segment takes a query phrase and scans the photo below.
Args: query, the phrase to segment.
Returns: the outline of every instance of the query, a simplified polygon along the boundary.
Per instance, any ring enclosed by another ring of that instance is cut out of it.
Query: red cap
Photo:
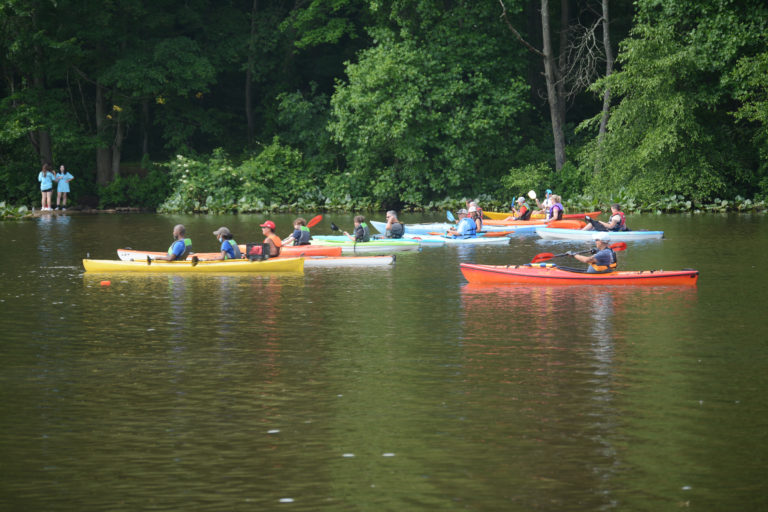
[[[273,230],[277,229],[276,228],[276,226],[274,222],[270,220],[267,220],[266,222],[260,225],[260,227],[268,227]]]

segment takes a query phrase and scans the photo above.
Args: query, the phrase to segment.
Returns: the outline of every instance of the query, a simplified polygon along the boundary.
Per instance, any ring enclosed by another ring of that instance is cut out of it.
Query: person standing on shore
[[[40,182],[41,196],[41,211],[52,211],[51,202],[53,183],[55,180],[55,175],[50,164],[47,163],[43,165],[38,177],[38,181]]]
[[[56,210],[60,209],[66,211],[67,200],[67,196],[70,191],[70,187],[69,183],[75,177],[65,170],[65,166],[61,164],[59,171],[56,175],[55,179],[57,183],[57,206]]]

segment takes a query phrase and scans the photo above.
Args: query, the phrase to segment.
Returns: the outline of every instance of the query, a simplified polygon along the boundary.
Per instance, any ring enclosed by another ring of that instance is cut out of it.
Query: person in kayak
[[[598,232],[593,235],[593,240],[595,241],[596,249],[593,249],[594,254],[588,256],[586,255],[571,253],[570,255],[579,261],[589,265],[586,273],[604,273],[616,271],[617,266],[617,260],[615,252],[610,247],[610,235],[606,232]]]
[[[265,238],[263,243],[269,245],[269,257],[271,258],[279,256],[282,245],[282,241],[275,233],[276,226],[274,222],[270,220],[260,225]]]
[[[370,242],[370,231],[368,226],[363,216],[359,215],[354,217],[354,236],[345,231],[343,233],[353,241],[356,242]]]
[[[476,203],[472,203],[468,210],[468,216],[475,224],[476,232],[482,231],[483,225],[482,214],[476,205]]]
[[[405,227],[398,219],[396,211],[391,210],[386,213],[387,224],[386,225],[384,238],[398,239],[402,238],[405,232]]]
[[[513,215],[509,216],[504,220],[530,220],[531,215],[532,211],[528,206],[523,196],[518,197],[516,203],[518,208],[515,208],[515,203],[513,203],[511,208]]]
[[[181,261],[186,259],[191,252],[192,244],[191,239],[186,237],[186,230],[184,225],[179,224],[174,227],[173,232],[174,241],[171,246],[170,246],[166,255],[158,256],[155,257],[156,260],[175,261]]]
[[[546,220],[561,220],[563,216],[564,212],[564,208],[561,201],[562,201],[561,196],[553,194],[551,197],[552,205],[547,211]]]
[[[611,205],[611,214],[609,222],[603,222],[585,215],[587,223],[581,230],[611,231],[628,231],[625,215],[621,210],[620,204],[615,203]]]
[[[458,211],[459,219],[457,226],[449,228],[447,235],[456,238],[467,238],[476,237],[477,230],[476,223],[470,218],[467,209],[462,209]]]
[[[283,243],[289,243],[292,241],[294,246],[305,245],[310,245],[310,239],[311,237],[310,230],[305,219],[301,218],[295,219],[293,224],[294,230],[290,236],[283,240]]]
[[[238,245],[230,231],[227,227],[220,227],[219,229],[213,232],[213,234],[217,239],[221,245],[220,247],[221,253],[218,259],[223,260],[236,259],[240,259],[243,257]]]
[[[546,189],[545,193],[546,197],[543,202],[539,202],[538,196],[535,198],[537,210],[533,211],[533,214],[546,214],[550,209],[554,203],[553,200],[553,194],[551,189]]]

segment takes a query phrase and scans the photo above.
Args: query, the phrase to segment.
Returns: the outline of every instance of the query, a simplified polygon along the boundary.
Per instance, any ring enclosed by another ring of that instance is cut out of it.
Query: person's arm
[[[615,215],[610,218],[610,222],[609,223],[601,222],[607,229],[612,230],[620,221],[620,217],[619,215]]]
[[[572,256],[579,261],[583,263],[590,264],[592,264],[596,262],[595,256],[593,255],[588,255],[590,256],[579,254],[573,254]]]

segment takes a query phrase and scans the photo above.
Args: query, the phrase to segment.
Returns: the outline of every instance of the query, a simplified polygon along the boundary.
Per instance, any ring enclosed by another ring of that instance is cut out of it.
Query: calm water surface
[[[766,330],[768,226],[765,216],[629,216],[632,227],[665,230],[666,240],[631,244],[619,255],[622,268],[700,269],[698,287],[601,287],[469,286],[458,271],[459,262],[522,263],[539,253],[584,249],[585,243],[542,242],[535,237],[514,238],[508,246],[425,248],[421,253],[399,255],[395,267],[368,269],[307,269],[304,275],[116,275],[108,288],[99,285],[106,276],[83,274],[82,257],[114,259],[119,246],[162,251],[170,244],[173,224],[184,222],[198,252],[217,250],[212,230],[228,225],[241,243],[259,239],[261,216],[72,215],[0,224],[0,510],[178,510],[407,511],[765,510],[768,506],[768,372]],[[330,234],[330,221],[350,229],[352,216],[328,215],[313,231]],[[278,232],[288,234],[292,217],[277,216]],[[406,222],[436,220],[437,216],[403,215]]]

